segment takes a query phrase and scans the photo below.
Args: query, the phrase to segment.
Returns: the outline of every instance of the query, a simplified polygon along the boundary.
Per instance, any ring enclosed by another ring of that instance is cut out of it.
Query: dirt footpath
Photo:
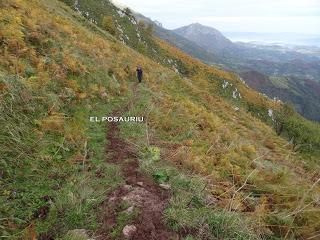
[[[170,198],[170,191],[163,189],[156,184],[153,179],[140,172],[139,167],[139,162],[137,156],[134,151],[119,135],[120,131],[117,123],[109,123],[107,136],[108,144],[105,151],[108,153],[108,162],[121,166],[123,178],[127,184],[117,189],[109,195],[107,200],[103,205],[103,233],[99,239],[113,239],[108,235],[117,224],[116,219],[119,209],[119,205],[124,201],[130,205],[126,211],[130,212],[136,209],[138,213],[137,217],[124,229],[120,239],[147,240],[161,240],[180,239],[179,235],[168,229],[164,222],[163,216],[163,212]],[[134,96],[127,106],[121,110],[114,111],[114,116],[121,115],[122,111],[126,111],[134,103],[138,96],[137,86],[135,85],[133,89]]]

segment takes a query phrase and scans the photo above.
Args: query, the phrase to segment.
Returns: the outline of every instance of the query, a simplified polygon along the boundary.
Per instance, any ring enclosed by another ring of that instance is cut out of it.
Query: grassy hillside
[[[270,101],[266,96],[260,96],[247,87],[237,75],[209,67],[203,64],[153,36],[153,30],[149,20],[141,21],[136,21],[130,9],[121,9],[104,0],[100,1],[88,1],[62,0],[84,17],[107,31],[122,42],[165,67],[168,67],[179,73],[181,76],[190,78],[199,81],[199,76],[212,83],[211,86],[216,85],[211,93],[231,102],[238,108],[241,105],[244,109],[268,124],[273,126],[278,131],[279,125],[283,125],[282,119],[275,119],[279,116],[283,115],[284,110],[283,105],[278,102]],[[312,136],[306,139],[302,134],[298,134],[287,132],[292,127],[282,128],[286,130],[282,135],[289,138],[290,141],[294,136],[295,141],[305,149],[306,145],[308,150],[313,152],[311,161],[316,161],[319,157],[319,153],[316,149],[320,149],[319,142],[320,128],[319,124],[313,124],[299,117],[299,113],[291,116],[292,119],[299,118],[301,123],[297,128],[303,127],[305,132],[309,132]],[[108,25],[103,22],[106,16],[110,21]],[[159,35],[157,26],[153,26],[155,33]],[[269,116],[271,111],[274,116]],[[201,54],[201,51],[197,51]]]
[[[146,116],[146,123],[138,125],[121,124],[121,137],[139,154],[141,171],[153,177],[155,182],[170,184],[172,196],[164,214],[168,227],[178,232],[188,229],[188,235],[185,239],[264,239],[297,238],[304,239],[315,236],[320,227],[319,206],[319,162],[310,162],[306,156],[315,159],[312,151],[303,154],[293,151],[293,147],[306,142],[313,149],[319,147],[319,139],[306,137],[305,126],[299,127],[306,120],[292,121],[299,118],[286,108],[288,118],[280,116],[282,105],[251,90],[233,74],[209,67],[191,58],[169,45],[143,32],[141,37],[149,41],[143,49],[136,43],[129,41],[130,48],[104,30],[91,21],[61,2],[53,0],[2,0],[0,4],[0,105],[1,111],[0,148],[0,237],[11,239],[68,239],[68,230],[85,228],[95,237],[101,227],[101,204],[107,202],[107,194],[125,183],[117,165],[109,163],[105,151],[107,129],[104,123],[93,123],[89,121],[89,116],[106,116],[116,109],[123,107],[132,97],[132,85],[135,80],[135,65],[142,64],[145,74],[145,81],[139,88],[138,100],[125,114]],[[277,134],[266,122],[273,124],[278,109],[282,133],[286,135],[295,134],[295,142],[291,144]],[[114,15],[118,9],[106,1],[85,1],[89,3],[104,3]],[[308,129],[316,129],[307,135],[318,136],[318,124]],[[134,23],[123,20],[128,29],[133,29]],[[118,225],[122,226],[126,220],[120,213]],[[102,10],[96,6],[88,16]],[[157,53],[151,54],[150,45]],[[112,238],[122,239],[115,233]]]

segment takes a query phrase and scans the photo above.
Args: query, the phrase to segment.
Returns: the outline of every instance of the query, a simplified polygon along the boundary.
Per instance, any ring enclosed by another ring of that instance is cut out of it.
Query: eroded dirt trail
[[[170,192],[161,188],[149,177],[139,171],[139,162],[137,156],[134,151],[119,135],[120,131],[117,123],[109,123],[107,136],[108,142],[106,150],[109,155],[107,161],[121,166],[123,176],[127,184],[119,188],[110,194],[103,206],[104,211],[103,222],[103,228],[105,233],[110,233],[117,226],[117,216],[121,210],[119,205],[125,201],[130,205],[126,211],[137,211],[138,215],[130,224],[136,228],[132,231],[131,236],[126,238],[137,240],[159,240],[180,239],[178,235],[167,228],[163,219],[163,211],[170,198]],[[131,102],[123,109],[116,110],[113,114],[117,116],[124,114],[135,101],[138,95],[136,86],[133,87],[134,96]],[[110,235],[105,235],[98,239],[113,239]],[[126,239],[122,232],[118,239]]]

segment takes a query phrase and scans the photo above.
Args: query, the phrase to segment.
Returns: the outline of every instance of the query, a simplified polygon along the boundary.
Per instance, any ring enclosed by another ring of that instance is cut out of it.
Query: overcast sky
[[[232,31],[239,32],[259,32],[270,33],[289,32],[311,34],[320,34],[320,0],[116,0],[152,19],[160,21],[166,28],[171,29],[197,22],[206,25],[214,27],[224,32]]]

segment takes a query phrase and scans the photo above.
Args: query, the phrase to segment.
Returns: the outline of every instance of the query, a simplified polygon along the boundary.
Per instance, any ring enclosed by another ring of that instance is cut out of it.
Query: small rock
[[[206,196],[205,199],[206,204],[209,205],[215,205],[218,201],[218,199],[212,196]]]
[[[172,187],[168,184],[159,184],[160,187],[166,190],[172,189],[170,188]]]
[[[101,97],[104,98],[105,98],[109,95],[105,92],[103,92],[102,94],[101,92]]]
[[[116,198],[117,197],[110,197],[108,201],[110,203],[111,203],[115,202]]]
[[[127,213],[125,214],[131,214],[133,212],[134,208],[134,206],[131,206],[123,212]]]
[[[128,191],[130,191],[134,188],[130,185],[124,185],[123,188]]]
[[[121,198],[122,200],[127,202],[129,204],[134,206],[141,207],[146,200],[147,199],[152,198],[153,196],[150,192],[143,188],[139,187],[136,187],[126,195]]]
[[[142,187],[144,184],[143,182],[137,182],[137,185]]]
[[[91,238],[90,238],[87,232],[87,230],[83,229],[76,229],[68,231],[67,235],[74,239],[93,240],[95,239]]]
[[[124,227],[122,233],[123,231],[123,234],[125,237],[129,239],[130,238],[134,235],[137,229],[134,225],[128,225]]]

